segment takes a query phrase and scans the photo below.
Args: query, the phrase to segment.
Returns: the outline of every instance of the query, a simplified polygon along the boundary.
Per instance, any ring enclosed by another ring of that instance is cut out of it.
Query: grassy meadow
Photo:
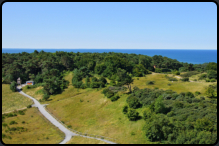
[[[18,116],[5,118],[2,123],[2,135],[6,135],[6,137],[2,137],[2,141],[6,144],[55,144],[61,142],[64,138],[65,134],[61,132],[58,128],[53,125],[39,112],[37,108],[33,107],[33,108],[27,108],[24,115],[17,114],[17,115]],[[13,132],[13,127],[17,128],[18,127],[23,127],[24,129],[23,131],[18,129],[14,131]],[[14,121],[18,124],[14,124],[10,125],[11,121]],[[7,125],[7,126],[4,125],[8,124]]]
[[[30,99],[26,97],[25,97],[17,92],[12,92],[10,89],[10,85],[8,84],[2,84],[2,113],[13,111],[17,109],[25,108],[26,107],[31,104],[33,104],[33,101]]]
[[[50,96],[50,100],[44,102],[50,104],[45,108],[50,112],[56,117],[67,125],[71,126],[73,129],[83,133],[98,135],[113,138],[113,142],[125,144],[148,144],[152,143],[146,137],[142,131],[142,128],[145,123],[143,119],[136,121],[129,121],[127,117],[122,113],[122,109],[125,104],[126,106],[126,100],[129,95],[120,93],[120,97],[117,101],[113,102],[102,94],[101,93],[103,89],[93,89],[89,88],[85,89],[77,89],[72,86],[71,81],[73,76],[71,72],[65,76],[65,79],[70,81],[69,87],[61,94],[55,95]],[[190,91],[190,92],[194,93],[197,91],[201,92],[200,96],[204,96],[205,89],[207,86],[215,83],[205,82],[183,82],[178,79],[178,81],[169,81],[166,79],[164,74],[150,74],[145,77],[134,77],[134,81],[132,85],[132,90],[135,85],[141,89],[146,88],[154,88],[156,87],[160,89],[166,90],[170,89],[177,92],[177,93]],[[35,88],[36,89],[24,89],[23,91],[32,96],[35,96],[39,89]],[[87,141],[78,137],[73,137],[70,143],[82,143]],[[142,117],[144,108],[136,109]],[[146,85],[146,81],[155,81],[154,85]],[[169,86],[166,84],[172,84]]]

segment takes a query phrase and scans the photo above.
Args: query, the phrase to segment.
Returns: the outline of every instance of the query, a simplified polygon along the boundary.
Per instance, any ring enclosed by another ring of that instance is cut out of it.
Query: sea
[[[179,60],[177,61],[186,63],[184,62],[195,64],[201,64],[206,63],[213,62],[217,63],[217,50],[196,50],[180,49],[20,49],[12,48],[14,49],[3,48],[2,51],[2,53],[21,53],[23,52],[32,53],[36,50],[39,52],[42,50],[45,52],[51,52],[53,53],[57,51],[71,52],[78,53],[76,52],[85,53],[83,52],[97,53],[112,52],[134,54],[140,54],[150,56],[158,55],[165,56],[169,58]]]

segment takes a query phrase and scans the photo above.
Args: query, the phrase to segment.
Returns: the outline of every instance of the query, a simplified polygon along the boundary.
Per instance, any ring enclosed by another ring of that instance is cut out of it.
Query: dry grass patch
[[[10,89],[10,85],[8,84],[2,84],[2,113],[8,112],[11,111],[15,111],[13,110],[24,108],[33,103],[34,102],[30,99],[26,97],[25,97],[17,92],[12,92]]]
[[[77,136],[75,136],[71,138],[72,139],[65,144],[109,144],[107,143],[106,142],[94,139]]]
[[[6,123],[10,128],[15,127],[22,127],[28,131],[22,131],[24,132],[18,131],[6,131],[9,129],[6,127],[2,126],[2,134],[4,134],[11,137],[11,139],[6,138],[2,138],[2,141],[6,144],[56,144],[61,142],[64,138],[65,134],[61,132],[58,128],[53,125],[39,112],[37,108],[31,108],[26,110],[25,115],[21,115],[17,114],[17,116],[13,117],[6,118],[3,123]],[[18,123],[16,124],[10,125],[8,124],[12,121],[14,121]],[[22,123],[23,120],[26,123]]]
[[[213,84],[215,83],[207,82],[184,82],[179,80],[177,81],[168,81],[168,79],[166,79],[164,74],[149,74],[151,75],[146,75],[146,77],[139,77],[139,80],[136,79],[136,77],[134,77],[134,81],[132,85],[132,89],[135,86],[139,87],[141,89],[148,88],[152,88],[152,89],[156,87],[160,89],[167,90],[169,89],[178,92],[176,93],[186,92],[190,91],[190,92],[194,93],[197,91],[201,92],[201,96],[203,96],[205,91],[208,86]],[[146,85],[147,80],[148,81],[155,81],[154,84],[155,85]],[[168,84],[172,84],[170,86],[166,85]],[[170,76],[172,75],[167,75]]]
[[[38,100],[43,99],[43,93],[37,93],[38,91],[43,89],[43,87],[41,86],[35,88],[29,89],[28,90],[26,85],[25,87],[22,88],[22,91],[27,94],[33,97]]]

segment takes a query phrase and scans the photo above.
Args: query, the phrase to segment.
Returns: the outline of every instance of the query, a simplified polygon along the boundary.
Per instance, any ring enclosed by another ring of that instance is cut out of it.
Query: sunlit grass
[[[88,138],[78,136],[75,136],[71,138],[72,139],[65,144],[109,144],[107,143],[99,140]]]
[[[27,128],[27,131],[21,132],[17,131],[7,132],[5,131],[9,128],[2,126],[2,135],[3,133],[7,136],[9,136],[13,139],[3,138],[2,141],[6,144],[55,144],[59,143],[63,140],[65,135],[58,128],[53,125],[39,112],[37,108],[31,108],[26,110],[25,115],[19,115],[18,113],[16,117],[11,117],[4,119],[4,123],[6,123],[10,128],[15,127],[22,127]],[[10,121],[15,121],[19,124],[10,125],[9,126]],[[26,123],[22,123],[23,120]]]
[[[15,109],[19,109],[27,107],[28,105],[33,103],[32,100],[26,97],[25,97],[17,92],[12,92],[10,89],[10,85],[8,84],[2,84],[2,113],[17,110]]]

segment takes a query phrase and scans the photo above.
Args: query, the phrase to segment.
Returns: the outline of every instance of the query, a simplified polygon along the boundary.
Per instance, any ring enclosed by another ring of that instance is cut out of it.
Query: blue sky
[[[2,48],[52,48],[78,49],[82,48],[87,49],[170,49],[217,49],[217,7],[215,3],[211,2],[162,2],[107,2],[102,3],[96,2],[69,2],[42,3],[34,2],[5,2],[2,7]]]

